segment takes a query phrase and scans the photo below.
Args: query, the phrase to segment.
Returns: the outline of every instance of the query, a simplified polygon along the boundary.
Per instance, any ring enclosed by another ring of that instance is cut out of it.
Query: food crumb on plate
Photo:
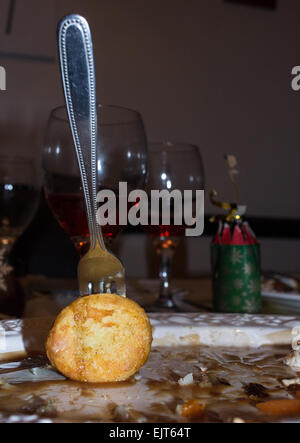
[[[282,384],[287,387],[294,385],[300,385],[300,378],[296,378],[292,379],[288,379],[282,380]]]
[[[243,419],[236,417],[238,418],[234,418],[233,420],[233,423],[246,423]]]
[[[191,373],[189,374],[188,374],[184,377],[180,379],[179,378],[178,384],[181,386],[185,386],[192,385],[194,382],[193,374]]]

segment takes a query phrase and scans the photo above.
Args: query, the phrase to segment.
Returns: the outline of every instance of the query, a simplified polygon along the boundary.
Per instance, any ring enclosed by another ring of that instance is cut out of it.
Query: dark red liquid
[[[40,190],[34,186],[18,184],[9,184],[9,182],[6,184],[0,183],[0,227],[5,227],[6,230],[13,229],[17,229],[26,227],[32,218],[37,208],[40,194]]]
[[[181,237],[185,235],[185,232],[187,228],[184,224],[182,226],[170,225],[166,226],[166,225],[153,226],[149,225],[150,226],[144,226],[143,229],[149,234],[151,238],[159,238],[157,237],[168,239],[166,238],[177,237]]]
[[[182,225],[174,225],[174,220],[171,216],[170,225],[165,225],[161,223],[160,225],[156,226],[149,225],[142,228],[148,233],[150,237],[153,241],[158,253],[163,249],[176,249],[180,242],[180,239],[185,236],[185,232],[187,227],[184,223],[184,219]]]
[[[70,238],[75,239],[75,238],[84,240],[89,238],[89,231],[86,216],[84,199],[82,194],[47,194],[46,196],[49,204],[55,216],[62,227],[66,232]],[[174,218],[171,213],[171,220],[170,225],[151,226],[151,221],[149,221],[149,226],[143,226],[143,229],[149,234],[151,238],[158,239],[160,238],[166,240],[176,237],[183,237],[187,228],[188,228],[185,224],[184,219],[180,226],[174,224]],[[116,217],[117,221],[117,225],[113,226],[107,225],[102,227],[102,231],[105,238],[109,239],[113,239],[123,230],[124,226],[118,226],[119,214],[118,210],[119,200],[117,196],[117,212]],[[128,203],[128,210],[133,206],[139,202],[135,203]]]
[[[89,232],[85,209],[85,205],[83,195],[77,194],[47,194],[46,196],[49,204],[55,216],[62,227],[71,238],[78,238],[85,239],[89,238]],[[102,231],[105,238],[115,238],[120,233],[124,226],[108,226],[102,226]]]
[[[171,201],[169,210],[170,222],[166,225],[162,215],[164,209],[161,200],[159,211],[159,225],[151,225],[151,205],[149,208],[149,221],[148,226],[143,226],[143,228],[149,235],[153,240],[157,241],[166,242],[167,245],[169,240],[177,238],[184,237],[187,229],[191,229],[196,225],[196,220],[194,226],[187,226],[184,215],[181,216],[181,225],[176,224],[178,217],[175,211],[174,202]],[[192,200],[195,207],[196,201]],[[184,214],[184,210],[182,206],[182,214]]]

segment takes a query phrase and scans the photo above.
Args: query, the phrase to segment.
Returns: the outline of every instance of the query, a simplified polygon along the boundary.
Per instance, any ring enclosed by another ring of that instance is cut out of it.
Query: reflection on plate
[[[268,313],[271,311],[275,314],[285,315],[296,314],[300,314],[300,294],[294,293],[265,292],[262,293],[264,313]]]
[[[125,383],[102,385],[86,385],[67,380],[47,365],[47,360],[44,355],[44,342],[53,319],[10,320],[0,323],[6,339],[4,356],[0,349],[0,423],[25,422],[128,422],[185,423],[193,421],[206,422],[231,422],[236,419],[252,422],[288,420],[286,417],[266,416],[255,405],[273,399],[294,399],[296,395],[295,388],[284,385],[281,380],[295,380],[298,374],[283,364],[283,360],[290,350],[291,329],[300,324],[300,319],[295,317],[201,314],[177,314],[151,314],[150,318],[154,331],[153,349],[150,358],[138,375]],[[194,399],[204,405],[204,409],[198,417],[182,416],[182,409],[189,399]],[[26,348],[27,355],[16,358],[16,353],[23,354]],[[300,411],[292,421],[299,420]],[[7,354],[14,355],[8,359]]]

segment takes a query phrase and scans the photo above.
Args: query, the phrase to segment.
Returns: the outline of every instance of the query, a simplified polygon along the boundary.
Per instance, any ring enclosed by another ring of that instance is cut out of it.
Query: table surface
[[[78,297],[77,280],[52,279],[42,276],[27,276],[22,282],[26,295],[26,304],[24,318],[36,317],[55,316],[65,307],[70,304]],[[177,312],[213,312],[212,293],[212,285],[210,276],[203,276],[202,278],[188,279],[174,279],[173,285],[177,307]],[[128,279],[127,284],[128,297],[133,299],[147,310],[151,311],[151,306],[157,298],[159,287],[159,281],[154,279]],[[300,315],[300,298],[294,306],[285,305],[272,301],[264,300],[263,314],[292,315]]]

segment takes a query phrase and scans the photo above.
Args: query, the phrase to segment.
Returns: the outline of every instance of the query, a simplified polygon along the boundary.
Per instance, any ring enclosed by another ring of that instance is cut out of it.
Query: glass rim
[[[104,109],[110,109],[114,110],[125,111],[130,115],[130,114],[136,118],[138,118],[142,120],[142,115],[139,111],[129,108],[117,105],[113,105],[97,103],[97,109],[103,108]],[[52,118],[62,122],[69,123],[69,122],[68,118],[64,118],[57,115],[56,114],[60,111],[64,110],[67,113],[66,105],[62,105],[53,109],[50,113],[50,119]],[[132,123],[136,120],[129,120],[120,118],[115,121],[117,122],[109,123],[100,123],[100,125],[105,126],[109,126],[121,124],[127,124]]]
[[[149,152],[184,152],[191,151],[189,152],[196,151],[200,153],[201,153],[200,148],[195,144],[184,142],[162,141],[160,142],[149,142],[148,144],[148,148]]]

